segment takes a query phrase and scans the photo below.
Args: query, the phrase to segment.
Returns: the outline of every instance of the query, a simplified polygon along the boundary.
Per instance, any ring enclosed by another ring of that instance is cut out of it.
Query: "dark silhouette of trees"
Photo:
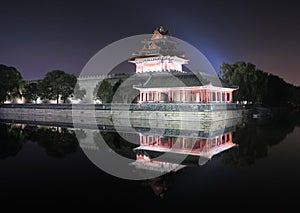
[[[271,106],[284,106],[289,104],[298,105],[300,104],[300,87],[297,87],[291,84],[286,83],[283,79],[277,76],[271,74],[268,76],[267,93],[265,94],[264,101],[265,103]]]
[[[74,92],[74,90],[77,80],[76,76],[72,74],[68,74],[63,71],[59,70],[54,70],[52,71],[47,73],[45,77],[40,83],[38,86],[39,92],[40,90],[40,95],[41,99],[45,99],[54,100],[58,103],[60,98],[64,101],[64,104],[66,102],[67,98],[71,97]]]
[[[296,126],[299,126],[300,118],[298,113],[289,113],[291,114],[274,117],[269,119],[264,122],[260,122],[257,120],[251,122],[247,122],[246,125],[237,126],[236,132],[234,132],[233,137],[233,142],[238,144],[238,147],[230,150],[222,154],[222,161],[227,164],[232,164],[239,167],[248,166],[253,164],[259,159],[267,157],[269,148],[273,146],[277,145],[283,141],[289,133],[293,132]]]
[[[74,90],[74,98],[78,99],[82,99],[86,94],[86,90],[84,89],[80,89],[80,86],[77,84],[76,83]]]
[[[14,67],[10,67],[0,64],[0,103],[2,103],[6,101],[6,100],[10,100],[17,97],[21,97],[21,87],[23,82],[21,73]]]
[[[36,142],[38,144],[46,150],[47,154],[53,157],[63,157],[69,154],[74,153],[79,149],[79,144],[76,137],[75,132],[66,128],[54,127],[40,127],[29,125],[24,126],[20,125],[12,124],[0,124],[0,133],[2,137],[2,140],[0,140],[0,159],[4,159],[10,156],[15,156],[22,148],[26,141]]]
[[[19,127],[17,126],[12,125],[8,124],[0,124],[0,133],[1,137],[0,144],[0,159],[4,159],[10,156],[14,156],[22,149],[23,145],[25,142],[26,141],[24,136],[21,132]]]
[[[123,79],[120,79],[114,86],[113,91],[114,89],[114,97],[113,102],[118,103],[135,103],[137,102],[137,98],[139,95],[139,91],[133,88],[134,82],[134,78],[131,78],[127,76]]]
[[[36,133],[35,135],[35,139],[40,146],[44,147],[48,155],[49,155],[53,157],[64,157],[64,156],[69,154],[74,153],[79,149],[79,144],[78,142],[74,131],[69,131],[68,129],[64,128],[39,128]]]
[[[95,97],[100,99],[102,103],[111,103],[111,102],[113,98],[114,93],[113,89],[113,85],[106,79],[103,80],[103,81],[98,84],[94,92],[94,95]]]
[[[22,94],[25,99],[26,97],[26,100],[30,101],[34,101],[36,104],[36,102],[39,97],[38,83],[36,82],[30,82],[26,84],[25,84],[23,92],[23,94]]]
[[[256,66],[250,63],[240,61],[233,64],[223,63],[220,68],[221,76],[222,80],[229,84],[239,86],[239,89],[235,93],[235,101],[245,101],[255,103],[261,103],[264,96],[266,92],[267,82],[267,74],[260,70],[256,68]]]
[[[281,78],[277,76],[264,72],[256,68],[256,66],[250,63],[242,62],[241,61],[233,64],[223,63],[220,69],[221,77],[225,82],[230,84],[239,86],[239,89],[235,92],[234,96],[236,101],[246,101],[254,103],[260,103],[265,104],[269,106],[277,106],[298,105],[300,104],[300,87],[295,86],[286,82]]]
[[[115,82],[114,81],[114,80],[108,78],[99,83],[94,92],[95,97],[99,98],[102,102],[103,103],[112,103],[110,102],[119,103],[129,103],[136,102],[139,94],[139,91],[133,88],[134,83],[134,79],[133,77],[132,79],[130,74],[122,74],[122,78],[121,78]]]

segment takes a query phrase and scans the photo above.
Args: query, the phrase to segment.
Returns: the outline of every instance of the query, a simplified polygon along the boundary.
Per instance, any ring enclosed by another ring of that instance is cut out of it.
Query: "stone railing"
[[[69,104],[0,104],[0,108],[16,108],[39,109],[63,109],[94,110],[103,110],[134,111],[168,111],[181,112],[179,111],[188,112],[214,111],[232,110],[236,110],[238,108],[236,104],[232,103],[210,103],[206,104],[186,103],[153,103],[131,104],[118,104],[113,104],[73,104],[75,105]]]

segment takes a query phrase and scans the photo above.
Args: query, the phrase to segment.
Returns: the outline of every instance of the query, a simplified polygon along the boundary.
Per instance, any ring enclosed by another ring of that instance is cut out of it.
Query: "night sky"
[[[233,63],[240,60],[253,63],[260,69],[278,75],[288,82],[296,85],[300,85],[299,63],[300,59],[300,7],[296,1],[194,1],[182,0],[162,1],[150,0],[144,1],[140,0],[136,1],[77,1],[55,0],[49,1],[39,0],[35,1],[31,0],[18,1],[12,0],[0,0],[0,64],[16,67],[22,73],[24,80],[42,79],[46,73],[54,69],[60,69],[78,76],[84,66],[92,56],[105,46],[120,39],[138,34],[151,34],[156,27],[161,25],[170,30],[171,35],[188,42],[196,47],[209,59],[216,70],[218,70],[222,62]]]

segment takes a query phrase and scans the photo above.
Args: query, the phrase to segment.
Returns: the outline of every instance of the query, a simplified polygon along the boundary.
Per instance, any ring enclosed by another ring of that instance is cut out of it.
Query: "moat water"
[[[108,207],[112,210],[119,208],[134,210],[176,210],[182,207],[194,209],[196,205],[200,208],[213,208],[224,204],[231,208],[235,206],[251,207],[262,206],[287,208],[298,202],[298,195],[300,188],[300,113],[292,113],[283,117],[263,119],[263,118],[244,121],[235,126],[227,132],[236,146],[218,153],[202,165],[196,161],[182,162],[182,166],[154,178],[142,180],[130,180],[117,177],[107,173],[90,161],[77,140],[74,128],[51,126],[8,123],[2,122],[0,126],[0,162],[1,180],[0,184],[1,194],[1,205],[9,207],[54,207],[62,206],[70,209],[95,207],[101,209]],[[119,134],[102,130],[102,134],[111,148],[121,154],[135,161],[138,154],[133,150],[137,145],[121,139]],[[131,168],[135,171],[150,172],[145,168]]]

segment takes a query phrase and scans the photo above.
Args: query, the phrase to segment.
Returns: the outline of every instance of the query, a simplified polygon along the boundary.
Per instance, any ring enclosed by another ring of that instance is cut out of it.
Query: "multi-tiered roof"
[[[151,38],[143,40],[144,46],[139,52],[133,54],[135,58],[129,61],[136,64],[136,72],[139,73],[150,72],[175,71],[182,72],[182,65],[188,63],[188,61],[185,57],[184,52],[177,49],[177,42],[171,38],[168,30],[164,30],[163,27],[155,29]]]

